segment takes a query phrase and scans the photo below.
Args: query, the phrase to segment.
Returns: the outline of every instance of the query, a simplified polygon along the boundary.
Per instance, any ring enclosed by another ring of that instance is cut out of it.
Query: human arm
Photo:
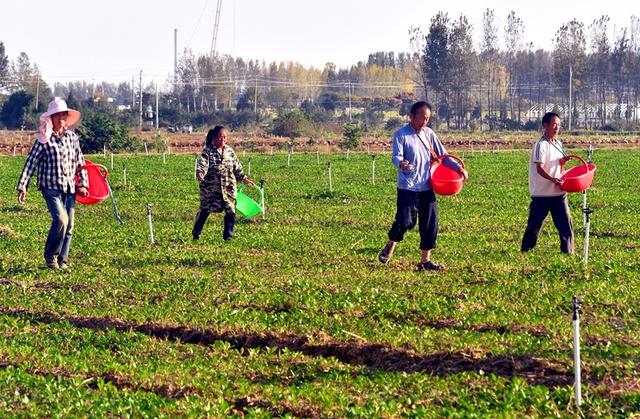
[[[24,166],[18,181],[16,188],[18,192],[18,200],[20,203],[24,203],[26,196],[26,192],[29,186],[30,180],[42,156],[44,150],[43,146],[40,142],[36,141],[32,147],[25,162]]]
[[[403,170],[409,170],[411,165],[409,161],[405,159],[404,154],[404,137],[400,135],[396,134],[392,140],[392,162],[396,168]]]
[[[543,166],[543,163],[539,162],[535,162],[536,172],[542,177],[558,185],[561,185],[564,181],[560,178],[556,178],[552,176],[547,173]]]
[[[76,136],[75,145],[75,151],[76,167],[81,169],[77,172],[78,177],[78,181],[77,192],[81,197],[87,197],[89,194],[88,190],[89,184],[88,174],[86,168],[85,169],[86,163],[84,157],[79,144],[79,141]]]
[[[446,158],[442,161],[446,166],[456,171],[462,176],[464,181],[468,181],[468,173],[466,169],[460,164],[452,158]],[[432,142],[432,146],[434,149],[435,154],[439,157],[448,154],[444,146],[440,140],[435,133],[433,133]]]
[[[207,152],[205,148],[202,153],[197,162],[196,169],[196,178],[198,182],[202,182],[205,176],[208,171],[209,165],[209,160]]]

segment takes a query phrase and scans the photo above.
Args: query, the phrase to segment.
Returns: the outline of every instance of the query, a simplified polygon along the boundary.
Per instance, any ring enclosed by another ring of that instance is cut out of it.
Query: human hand
[[[564,182],[564,180],[560,178],[553,178],[551,179],[554,184],[558,185],[562,185]]]
[[[467,170],[462,167],[460,167],[459,172],[463,177],[463,181],[466,182],[468,179],[468,174]]]
[[[562,166],[568,162],[571,158],[572,157],[565,156],[560,159],[560,165]]]
[[[203,173],[199,171],[197,172],[196,173],[196,178],[198,182],[202,182],[204,179],[204,173]]]
[[[406,160],[402,160],[399,165],[400,169],[404,170],[408,170],[411,168],[411,164]]]
[[[255,186],[253,182],[250,179],[246,178],[243,181],[244,184],[251,188],[254,188]]]
[[[83,186],[79,186],[77,190],[78,194],[82,197],[86,197],[90,194],[89,193],[87,188]]]
[[[19,191],[18,194],[17,198],[20,204],[22,204],[25,202],[26,198],[26,191]]]

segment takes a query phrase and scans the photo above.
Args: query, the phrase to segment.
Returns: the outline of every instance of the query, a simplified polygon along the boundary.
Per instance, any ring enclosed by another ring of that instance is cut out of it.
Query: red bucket
[[[85,197],[76,194],[76,201],[86,205],[91,205],[100,203],[110,196],[110,191],[107,181],[108,171],[106,167],[102,165],[94,163],[87,159],[85,159],[85,166],[78,168],[77,172],[83,169],[86,169],[88,177],[89,183],[88,191],[89,195]],[[76,173],[75,183],[78,184],[78,178]]]
[[[457,156],[449,154],[445,154],[433,160],[431,164],[431,182],[434,192],[440,195],[456,195],[461,191],[464,183],[464,179],[462,175],[455,170],[443,164],[442,161],[445,158],[451,158],[458,161],[464,169],[464,162]]]
[[[561,178],[564,182],[559,186],[563,191],[570,192],[581,192],[589,188],[593,181],[596,170],[596,166],[591,163],[587,163],[582,157],[575,155],[568,155],[567,157],[579,160],[582,164],[574,167],[565,172]]]

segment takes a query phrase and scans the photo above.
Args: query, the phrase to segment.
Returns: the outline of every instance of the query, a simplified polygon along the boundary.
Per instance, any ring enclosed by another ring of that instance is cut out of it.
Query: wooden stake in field
[[[333,192],[332,183],[332,168],[331,161],[329,161],[328,164],[328,172],[329,188],[329,192],[331,193]]]
[[[125,187],[127,184],[127,174],[126,165],[123,170],[123,183]]]
[[[148,157],[149,152],[148,154],[148,147],[146,142],[144,142],[145,153]]]
[[[17,146],[13,145],[13,157],[17,156],[16,155],[16,147]]]
[[[370,154],[371,154],[371,145],[369,142],[367,145],[367,153]]]
[[[287,167],[290,167],[291,161],[291,149],[289,149],[287,160]]]
[[[146,204],[147,216],[148,223],[149,227],[150,239],[150,244],[154,244],[155,243],[153,227],[152,222],[152,213],[151,211],[152,207],[150,203]]]
[[[376,185],[375,184],[375,162],[376,156],[374,155],[372,155],[372,184]]]
[[[166,165],[166,152],[163,152],[163,165]]]
[[[106,144],[103,144],[103,158],[106,158]]]
[[[111,152],[110,159],[110,169],[113,170],[114,168],[114,159],[113,152]]]
[[[194,179],[197,180],[197,173],[198,163],[198,159],[196,156],[194,166]]]
[[[347,149],[346,152],[346,158],[348,161],[350,154],[350,149]]]
[[[319,151],[319,146],[316,152],[317,165],[318,164],[320,164]]]
[[[250,177],[251,175],[251,158],[249,158],[248,161],[248,165],[247,176]]]
[[[273,155],[273,146],[271,146],[270,149],[270,155]]]

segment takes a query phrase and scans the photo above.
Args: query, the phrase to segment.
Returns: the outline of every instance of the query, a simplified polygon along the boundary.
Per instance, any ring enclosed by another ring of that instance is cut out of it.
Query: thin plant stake
[[[333,192],[332,183],[332,168],[331,161],[329,161],[328,164],[328,172],[329,188],[329,192],[331,193]]]
[[[372,155],[372,184],[376,185],[375,184],[376,175],[375,170],[375,166],[376,156],[374,155]]]
[[[573,332],[574,378],[575,402],[578,409],[581,405],[582,401],[581,387],[580,342],[580,329],[579,313],[582,300],[580,297],[574,296],[572,301],[573,317]]]
[[[153,227],[152,220],[152,205],[148,203],[147,205],[146,203],[147,217],[149,227],[150,237],[150,243],[153,244],[155,243]]]

